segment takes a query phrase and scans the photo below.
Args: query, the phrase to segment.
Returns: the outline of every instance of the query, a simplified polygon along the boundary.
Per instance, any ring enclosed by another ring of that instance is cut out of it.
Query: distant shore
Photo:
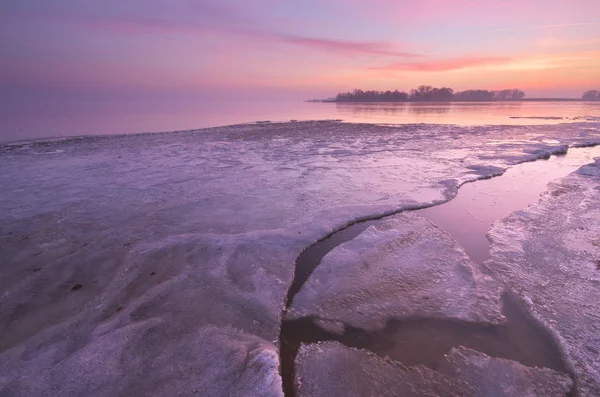
[[[553,101],[557,102],[588,101],[596,101],[600,100],[600,90],[592,90],[586,91],[580,98],[542,97],[528,97],[525,91],[516,88],[510,89],[493,90],[483,89],[470,89],[461,91],[457,91],[448,87],[436,87],[429,85],[421,85],[407,92],[396,89],[383,91],[377,90],[369,90],[355,89],[352,91],[339,93],[336,95],[328,98],[311,100],[310,102],[402,102],[410,103],[415,102],[510,102],[526,101],[529,102],[535,101],[546,102]]]
[[[596,101],[589,101],[578,98],[526,98],[515,100],[457,100],[435,101],[413,100],[389,101],[341,101],[334,98],[332,99],[317,99],[307,100],[304,102],[313,103],[385,103],[490,103],[488,102],[498,103],[533,102],[598,102]]]

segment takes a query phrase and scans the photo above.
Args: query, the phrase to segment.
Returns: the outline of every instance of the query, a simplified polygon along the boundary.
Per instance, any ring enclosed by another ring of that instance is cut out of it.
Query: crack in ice
[[[494,174],[482,176],[472,181],[466,181],[456,188],[451,197],[444,201],[399,209],[393,213],[365,218],[354,222],[328,235],[304,249],[296,259],[293,280],[286,296],[282,319],[279,343],[280,353],[280,371],[282,376],[285,396],[295,396],[294,368],[296,355],[301,343],[314,343],[330,340],[341,342],[345,346],[365,349],[381,356],[387,356],[406,365],[424,364],[435,369],[435,362],[453,347],[465,346],[494,357],[501,357],[519,362],[530,367],[541,366],[572,374],[553,336],[528,313],[515,299],[505,292],[502,299],[502,309],[507,322],[500,325],[471,323],[454,319],[412,318],[401,320],[389,319],[385,328],[374,332],[369,332],[341,323],[342,333],[328,331],[315,323],[323,320],[317,317],[304,317],[286,321],[285,316],[297,295],[326,255],[340,245],[354,239],[366,230],[370,225],[403,212],[417,212],[422,209],[442,206],[452,201],[457,195],[459,187],[465,184],[504,175],[506,169]],[[395,344],[410,344],[412,351],[421,349],[418,355],[410,354],[411,349],[397,349],[390,354]],[[549,153],[535,153],[536,157],[533,161],[550,158]],[[564,154],[568,151],[560,146],[553,154]],[[568,395],[573,396],[577,395],[576,382]]]

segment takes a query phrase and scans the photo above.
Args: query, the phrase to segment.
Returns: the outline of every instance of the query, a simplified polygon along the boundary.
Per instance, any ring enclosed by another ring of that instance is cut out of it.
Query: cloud
[[[535,30],[539,30],[551,28],[568,28],[572,27],[591,26],[600,26],[600,23],[596,22],[592,23],[576,23],[562,24],[540,25],[527,26],[517,27],[513,27],[497,29],[495,31],[512,31]]]
[[[479,66],[486,66],[508,63],[512,59],[505,57],[458,57],[448,59],[425,62],[408,62],[394,63],[386,65],[368,68],[371,70],[380,71],[412,71],[435,72],[442,72],[462,69]]]
[[[345,55],[373,55],[408,58],[422,56],[417,53],[402,51],[391,43],[337,39],[318,37],[308,37],[290,34],[264,31],[245,26],[232,26],[232,24],[202,22],[198,23],[168,21],[157,19],[140,19],[134,20],[120,19],[104,20],[100,19],[92,21],[86,21],[86,26],[101,30],[123,34],[139,35],[144,34],[205,34],[211,32],[233,35],[269,42],[289,44],[310,48],[318,51],[329,52]]]
[[[583,46],[595,46],[596,49],[600,44],[600,38],[597,37],[589,38],[574,39],[564,38],[549,37],[547,38],[543,38],[536,43],[538,45],[544,47],[556,47],[572,49]]]
[[[308,47],[325,51],[334,51],[344,53],[372,55],[378,55],[398,57],[418,57],[423,56],[420,54],[396,50],[390,43],[340,40],[321,38],[313,38],[280,34],[273,34],[271,36],[284,42]]]
[[[395,44],[388,42],[317,37],[285,33],[285,27],[259,15],[249,15],[245,10],[212,3],[207,0],[202,0],[192,3],[185,3],[185,7],[168,8],[164,2],[157,0],[150,0],[142,13],[131,5],[116,6],[115,0],[109,0],[111,7],[102,7],[93,5],[87,8],[78,3],[64,12],[58,12],[41,3],[40,7],[26,11],[20,10],[8,10],[10,19],[21,17],[29,23],[33,21],[37,23],[47,20],[56,23],[77,25],[78,29],[99,31],[128,36],[161,35],[171,39],[180,35],[232,35],[244,39],[276,44],[278,43],[304,47],[317,51],[349,56],[380,56],[409,58],[421,56],[412,52],[404,51]],[[273,0],[256,0],[265,3]]]

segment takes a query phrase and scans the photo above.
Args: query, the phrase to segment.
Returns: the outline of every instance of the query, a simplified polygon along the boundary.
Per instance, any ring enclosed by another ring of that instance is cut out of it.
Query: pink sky
[[[302,99],[327,96],[356,88],[408,90],[420,84],[443,85],[458,89],[483,88],[522,88],[530,97],[541,96],[579,97],[585,89],[600,88],[600,0],[384,0],[375,2],[359,0],[258,0],[254,1],[158,0],[103,1],[79,0],[9,0],[0,3],[0,43],[3,53],[0,69],[0,87],[11,94],[27,92],[61,92],[67,95],[144,96],[153,94],[171,96],[219,95],[224,97],[249,94]]]

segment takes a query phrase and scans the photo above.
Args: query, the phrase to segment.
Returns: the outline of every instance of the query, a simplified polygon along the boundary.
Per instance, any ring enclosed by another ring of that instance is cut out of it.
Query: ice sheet
[[[594,163],[583,167],[574,173],[550,185],[540,202],[495,223],[489,234],[492,242],[491,258],[486,263],[493,275],[504,282],[522,301],[539,321],[550,329],[559,342],[578,379],[579,396],[600,396],[600,313],[598,306],[600,297],[600,159]]]
[[[573,381],[566,374],[546,369],[526,367],[513,361],[495,358],[464,348],[453,349],[442,362],[438,371],[422,366],[407,367],[401,364],[375,356],[367,351],[349,348],[336,342],[327,342],[317,344],[303,345],[300,350],[296,364],[296,381],[299,397],[326,397],[340,396],[357,397],[361,396],[414,397],[431,396],[494,397],[565,397],[570,389]]]
[[[160,321],[165,330],[154,342],[166,355],[180,343],[172,335],[181,335],[209,327],[234,328],[249,338],[259,338],[269,352],[276,348],[281,309],[293,274],[294,260],[304,247],[355,220],[449,199],[461,183],[501,172],[506,166],[540,157],[567,144],[584,145],[600,141],[597,123],[574,123],[567,125],[514,127],[493,126],[473,127],[414,125],[392,127],[326,122],[301,123],[246,125],[176,133],[82,138],[4,145],[0,146],[0,366],[11,370],[0,375],[0,392],[36,388],[37,380],[61,362],[63,383],[53,385],[48,395],[65,395],[69,384],[93,390],[99,378],[119,382],[124,373],[110,372],[102,366],[89,366],[87,372],[80,372],[79,352],[98,348],[98,353],[85,358],[99,362],[112,353],[99,341],[106,336],[121,346],[149,322]],[[163,366],[151,366],[144,372],[128,372],[126,381],[141,384],[165,375],[165,387],[174,382]],[[205,368],[208,362],[228,361],[226,350],[209,356],[195,355],[199,368]],[[134,353],[122,357],[124,367],[134,366],[144,354],[134,346]],[[189,368],[180,376],[200,376]],[[222,381],[227,383],[232,373],[224,371]],[[114,389],[115,396],[130,394]],[[232,395],[248,395],[250,389]]]
[[[498,323],[503,320],[501,299],[502,286],[481,272],[449,235],[418,215],[407,213],[392,217],[369,228],[353,239],[336,247],[325,256],[293,301],[286,318],[314,317],[327,322],[336,322],[371,331],[384,328],[388,321],[394,319],[425,318],[451,319],[480,323]]]

